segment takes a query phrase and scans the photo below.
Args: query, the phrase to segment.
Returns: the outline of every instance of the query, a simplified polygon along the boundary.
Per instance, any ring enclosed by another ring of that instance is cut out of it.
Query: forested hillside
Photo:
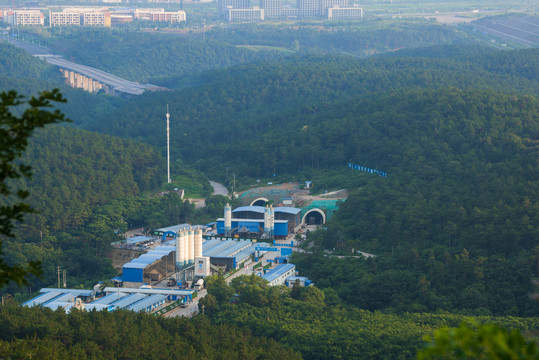
[[[148,145],[67,127],[56,126],[36,132],[22,161],[32,166],[34,175],[32,180],[27,184],[32,194],[31,205],[41,210],[41,214],[33,215],[25,222],[31,226],[46,228],[52,231],[77,227],[84,223],[93,208],[113,200],[140,194],[142,192],[158,188],[163,180],[165,165],[164,160],[156,150]]]
[[[69,314],[48,309],[24,308],[9,305],[0,307],[0,357],[14,359],[32,358],[41,359],[174,359],[187,358],[216,359],[301,359],[300,355],[280,345],[273,340],[254,336],[250,332],[232,325],[212,325],[205,317],[193,320],[184,318],[170,319],[159,318],[146,314],[127,311],[117,311],[109,313],[103,311],[86,313],[74,310]]]
[[[53,48],[67,57],[83,64],[101,69],[130,80],[141,82],[146,82],[173,76],[186,75],[212,69],[224,68],[237,64],[257,61],[261,59],[279,58],[285,55],[281,52],[265,50],[256,52],[209,40],[205,42],[194,40],[187,36],[168,35],[140,32],[131,32],[107,29],[71,29],[67,34],[65,30],[61,34],[49,41]]]
[[[294,173],[309,166],[323,169],[338,166],[353,159],[342,146],[354,142],[354,133],[341,128],[346,136],[331,145],[330,151],[322,144],[317,127],[324,123],[331,124],[333,119],[348,111],[364,96],[401,89],[420,88],[436,89],[450,87],[506,92],[513,94],[539,94],[539,84],[535,76],[539,68],[537,50],[513,52],[513,63],[508,63],[506,54],[501,52],[476,57],[470,56],[442,59],[414,58],[354,60],[349,57],[325,57],[307,56],[290,58],[284,61],[242,66],[199,77],[203,84],[196,88],[165,94],[149,94],[127,103],[121,109],[95,121],[90,128],[120,136],[130,137],[157,145],[162,143],[160,122],[162,122],[164,104],[168,102],[172,116],[172,149],[188,163],[204,159],[199,168],[209,173],[222,173],[225,167],[235,168],[238,174],[254,177],[268,176],[274,173]],[[376,111],[376,95],[370,111]],[[234,161],[239,157],[246,161]]]
[[[80,89],[74,89],[67,85],[58,68],[47,63],[4,41],[0,41],[0,86],[0,91],[14,90],[27,96],[34,95],[42,91],[56,88],[60,89],[64,97],[68,99],[67,103],[58,106],[66,115],[78,124],[84,124],[92,121],[96,118],[111,111],[122,102],[122,98],[93,95]]]
[[[268,286],[263,280],[256,276],[243,276],[233,279],[228,286],[222,277],[207,278],[208,294],[203,300],[206,312],[213,322],[220,325],[233,324],[250,329],[254,335],[271,338],[283,345],[301,353],[305,359],[414,359],[416,353],[422,346],[422,336],[428,335],[441,326],[457,327],[461,322],[498,324],[509,329],[517,329],[530,336],[535,335],[539,325],[537,318],[526,318],[479,316],[472,317],[445,313],[433,314],[403,311],[399,314],[394,314],[365,310],[360,307],[343,306],[335,292],[331,289],[321,290],[314,286],[304,287],[296,286],[291,290],[285,287]],[[323,262],[312,263],[321,270],[330,273],[333,269]],[[363,293],[353,290],[352,296],[363,297]],[[237,303],[231,304],[229,300],[234,295]],[[356,272],[349,277],[356,277]]]

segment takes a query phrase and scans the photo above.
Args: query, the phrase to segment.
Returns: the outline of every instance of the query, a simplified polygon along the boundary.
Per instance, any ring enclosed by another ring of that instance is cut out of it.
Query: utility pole
[[[63,273],[63,287],[66,288],[67,288],[67,272],[64,268]]]
[[[233,175],[233,193],[235,190],[235,172]]]
[[[58,283],[58,288],[62,287],[60,285],[60,275],[61,269],[58,265],[57,267]]]

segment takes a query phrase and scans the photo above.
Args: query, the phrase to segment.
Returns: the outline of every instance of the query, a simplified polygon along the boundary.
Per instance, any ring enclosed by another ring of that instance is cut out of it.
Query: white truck
[[[199,279],[193,286],[193,288],[194,290],[199,291],[203,289],[204,289],[204,281],[203,279]]]

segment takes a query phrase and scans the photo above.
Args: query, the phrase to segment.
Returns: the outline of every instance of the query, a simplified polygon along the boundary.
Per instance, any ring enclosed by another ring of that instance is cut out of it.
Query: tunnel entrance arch
[[[326,215],[323,210],[315,208],[310,210],[305,213],[302,219],[302,224],[309,225],[323,225],[326,221]]]
[[[250,206],[261,206],[265,207],[269,201],[269,199],[262,197],[256,199],[251,202]]]

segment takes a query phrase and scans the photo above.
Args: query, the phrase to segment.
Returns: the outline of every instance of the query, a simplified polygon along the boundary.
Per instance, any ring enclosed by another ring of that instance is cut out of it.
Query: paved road
[[[146,90],[155,90],[160,89],[154,85],[141,84],[123,79],[106,72],[87,66],[81,65],[64,59],[60,57],[45,57],[45,60],[49,63],[68,70],[74,71],[81,74],[107,85],[113,88],[114,90],[134,95],[140,95]]]
[[[213,195],[219,195],[228,196],[228,191],[226,187],[219,183],[212,181],[210,181],[210,184],[214,189]]]
[[[51,50],[45,47],[15,39],[8,39],[8,41],[15,46],[23,49],[32,55],[40,57],[44,59],[49,63],[68,70],[74,71],[85,76],[93,79],[111,87],[118,92],[122,92],[134,95],[139,95],[148,90],[155,91],[164,89],[157,86],[149,84],[141,84],[123,79],[106,72],[87,66],[82,65],[66,60],[60,56],[54,55]]]

